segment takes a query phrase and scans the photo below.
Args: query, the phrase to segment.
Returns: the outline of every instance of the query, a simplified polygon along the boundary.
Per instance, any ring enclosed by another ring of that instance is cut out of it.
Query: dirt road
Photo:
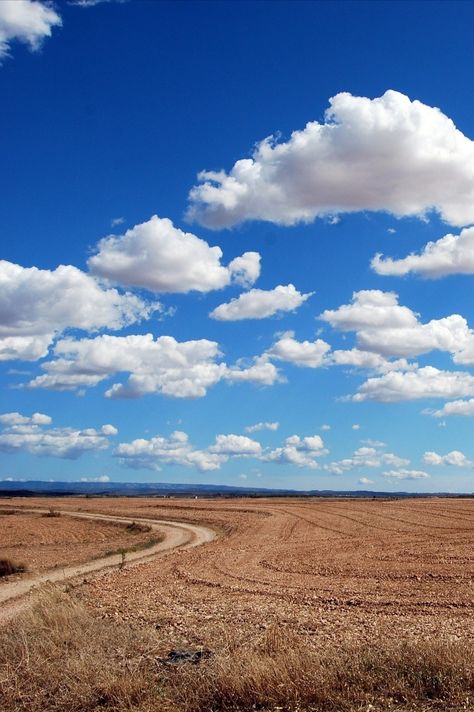
[[[0,587],[0,622],[17,612],[22,606],[18,604],[18,599],[24,596],[38,586],[47,582],[65,581],[77,577],[117,567],[122,563],[122,555],[118,554],[101,558],[85,563],[55,569],[42,573],[4,583]],[[146,519],[135,519],[136,523],[145,524],[158,531],[165,539],[145,550],[126,553],[125,562],[127,568],[144,562],[177,549],[188,549],[212,541],[216,536],[215,532],[210,528],[190,523],[172,522],[164,520]],[[100,520],[126,524],[130,523],[130,518],[94,513],[78,512],[60,509],[59,513],[64,516],[73,516],[77,518]],[[27,511],[42,513],[49,510],[32,509]]]

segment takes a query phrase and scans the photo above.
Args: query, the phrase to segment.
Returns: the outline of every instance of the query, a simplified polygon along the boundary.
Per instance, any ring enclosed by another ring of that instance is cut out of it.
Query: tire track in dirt
[[[9,582],[5,582],[0,585],[0,624],[15,615],[19,609],[24,607],[22,599],[29,593],[41,585],[47,583],[68,581],[77,577],[116,568],[123,563],[122,554],[104,556],[88,562],[50,570],[46,572]],[[164,535],[164,539],[147,549],[126,553],[126,564],[127,568],[146,562],[158,556],[166,555],[177,549],[189,549],[213,541],[216,537],[215,531],[205,526],[183,522],[171,522],[167,520],[143,518],[134,518],[135,522],[148,525],[154,530]],[[130,518],[96,513],[61,510],[59,515],[85,519],[108,521],[123,524],[130,524]],[[48,511],[39,509],[25,510],[42,513]]]

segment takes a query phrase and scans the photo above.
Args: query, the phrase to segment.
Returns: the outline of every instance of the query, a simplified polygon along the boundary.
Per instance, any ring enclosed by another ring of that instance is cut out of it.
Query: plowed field
[[[291,627],[317,646],[318,641],[369,640],[380,633],[392,638],[474,638],[474,499],[347,500],[343,499],[173,500],[174,499],[56,499],[53,506],[131,516],[204,523],[220,532],[216,541],[192,550],[177,552],[133,568],[92,577],[76,589],[81,598],[104,615],[158,626],[163,631],[163,645],[202,645],[216,649],[231,636],[237,643],[246,641],[275,622]],[[28,500],[24,506],[48,506],[44,500]]]
[[[122,525],[98,521],[87,521],[77,518],[56,516],[52,517],[39,514],[17,512],[13,514],[6,514],[8,507],[0,508],[0,556],[26,565],[29,572],[37,572],[83,562],[105,555],[108,551],[143,544],[150,538],[150,534],[143,532],[130,532]],[[0,585],[6,581],[0,579]]]

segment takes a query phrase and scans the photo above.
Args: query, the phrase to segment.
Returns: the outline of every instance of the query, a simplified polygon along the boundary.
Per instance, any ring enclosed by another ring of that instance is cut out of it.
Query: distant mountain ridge
[[[161,496],[242,497],[298,496],[303,497],[394,497],[473,496],[469,494],[429,493],[387,492],[364,490],[299,490],[272,488],[264,488],[211,484],[155,483],[86,482],[12,481],[0,481],[0,496],[71,496],[75,495],[90,496]]]

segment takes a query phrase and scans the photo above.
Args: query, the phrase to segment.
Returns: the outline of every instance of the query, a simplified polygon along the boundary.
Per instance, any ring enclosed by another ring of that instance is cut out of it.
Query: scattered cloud
[[[323,431],[327,431],[331,430],[331,426],[327,424],[323,424],[321,427],[322,432]]]
[[[250,456],[257,457],[262,453],[262,448],[260,443],[245,436],[232,434],[226,435],[216,435],[215,444],[210,446],[208,449],[209,452],[229,456]]]
[[[470,373],[459,371],[444,371],[431,366],[426,366],[410,372],[391,372],[382,376],[367,379],[359,388],[357,393],[351,399],[355,401],[365,401],[392,402],[407,401],[428,398],[437,398],[446,399],[474,395],[474,377]]]
[[[114,227],[121,225],[125,223],[125,218],[123,217],[116,217],[118,218],[113,218],[111,221],[111,226]]]
[[[91,332],[107,327],[113,330],[120,329],[143,319],[148,319],[153,312],[162,309],[158,303],[147,303],[133,294],[120,292],[111,288],[105,288],[93,277],[70,265],[62,265],[53,270],[44,270],[34,267],[28,268],[6,261],[0,261],[0,360],[20,359],[33,361],[45,356],[54,339],[67,329],[73,328]]]
[[[111,235],[100,240],[97,247],[97,253],[89,258],[88,265],[91,272],[118,284],[142,288],[158,293],[186,293],[192,291],[207,292],[225,287],[232,282],[247,286],[253,284],[260,274],[260,255],[255,252],[247,252],[231,261],[227,267],[221,264],[222,250],[217,246],[212,247],[204,240],[191,233],[187,233],[174,226],[171,220],[154,215],[146,222],[135,226],[119,236]]]
[[[230,171],[202,171],[198,176],[200,183],[191,190],[188,217],[214,229],[231,226],[246,220],[263,220],[285,225],[312,221],[316,218],[364,210],[387,211],[397,216],[424,216],[435,209],[448,224],[463,226],[474,222],[474,181],[472,170],[474,159],[474,143],[457,129],[452,121],[438,109],[410,99],[397,91],[390,90],[374,100],[344,92],[331,97],[324,124],[309,122],[304,129],[293,133],[289,141],[280,144],[272,136],[259,143],[252,157],[237,161]]]
[[[404,480],[410,480],[425,479],[430,477],[430,475],[424,471],[414,470],[401,469],[399,470],[392,470],[384,472],[383,475],[384,477],[389,479]]]
[[[32,51],[39,50],[44,39],[51,36],[53,27],[62,26],[61,18],[49,3],[44,3],[37,0],[1,0],[0,5],[0,59],[9,56],[12,42],[17,41],[27,44]]]
[[[264,455],[261,459],[279,464],[290,464],[311,469],[316,469],[320,467],[316,459],[327,455],[328,451],[325,447],[322,438],[318,435],[309,436],[301,438],[298,434],[286,438],[283,446],[275,449]]]
[[[93,338],[75,339],[63,339],[56,344],[54,351],[56,358],[41,365],[45,372],[25,385],[30,389],[43,388],[51,390],[75,390],[81,387],[92,387],[118,373],[130,373],[127,383],[115,383],[105,392],[108,398],[135,398],[154,393],[180,398],[193,398],[205,396],[209,388],[223,380],[230,382],[246,381],[264,385],[271,385],[279,379],[278,370],[264,357],[258,357],[249,365],[237,364],[231,367],[218,360],[221,355],[217,342],[204,339],[180,342],[170,336],[161,336],[154,339],[152,334],[121,336],[103,335]]]
[[[339,475],[343,474],[348,471],[367,467],[372,468],[377,468],[385,464],[400,467],[409,464],[410,460],[398,456],[392,453],[383,453],[379,451],[379,447],[362,446],[355,450],[351,457],[329,463],[324,465],[324,469],[332,474]]]
[[[334,310],[326,310],[318,317],[342,332],[352,331],[356,333],[357,346],[365,352],[369,352],[386,357],[411,357],[437,350],[451,353],[455,362],[469,364],[474,362],[474,332],[469,327],[464,317],[455,314],[439,319],[434,319],[427,323],[420,323],[417,314],[407,307],[399,305],[397,293],[377,290],[362,290],[353,294],[352,302],[341,306]],[[403,367],[401,363],[398,368]]]
[[[298,366],[302,366],[312,368],[316,368],[325,365],[325,356],[330,350],[330,345],[321,339],[317,339],[313,342],[307,341],[300,342],[295,339],[293,330],[281,334],[277,342],[266,352],[268,356],[275,359],[292,363]]]
[[[352,430],[356,431],[360,430],[360,424],[354,424],[351,426]]]
[[[245,427],[245,432],[251,433],[263,430],[276,431],[279,427],[279,422],[258,422],[258,423]]]
[[[441,409],[435,410],[425,410],[424,413],[438,418],[448,416],[464,416],[469,417],[474,416],[474,398],[467,400],[459,400],[447,402]]]
[[[108,435],[113,434],[111,430],[118,432],[110,425],[103,426],[99,431],[93,428],[82,429],[49,427],[51,423],[51,418],[43,414],[36,413],[31,416],[23,416],[18,413],[8,413],[0,416],[0,421],[4,427],[0,435],[0,452],[11,454],[25,452],[33,455],[57,457],[74,460],[87,452],[104,450],[109,446]]]
[[[91,477],[82,477],[80,478],[80,482],[105,483],[110,482],[111,478],[109,476],[105,475],[99,475],[101,476]]]
[[[162,465],[182,465],[188,467],[194,467],[203,472],[217,470],[226,459],[223,455],[202,450],[195,450],[189,442],[188,435],[181,431],[174,431],[169,438],[158,436],[154,437],[149,440],[143,439],[137,439],[129,443],[123,443],[119,444],[114,454],[119,460],[121,464],[133,469],[148,469],[157,471],[161,470]]]
[[[301,294],[292,283],[286,286],[280,285],[271,290],[252,289],[227,303],[221,304],[210,313],[211,318],[223,321],[233,321],[247,319],[260,319],[269,317],[282,312],[293,312],[303,304],[313,293]]]
[[[358,480],[358,484],[367,485],[374,484],[374,481],[367,478],[368,477],[363,477]]]
[[[429,279],[434,279],[457,274],[474,274],[474,227],[470,227],[461,231],[460,235],[448,234],[435,242],[428,242],[419,254],[413,253],[402,259],[385,258],[381,253],[375,255],[371,262],[372,269],[379,275],[403,276],[410,273],[414,273]]]
[[[470,468],[474,467],[474,462],[466,457],[461,451],[454,450],[444,455],[441,455],[433,451],[428,451],[424,453],[423,460],[426,464],[437,466],[444,465],[450,465],[458,467],[465,467]]]

